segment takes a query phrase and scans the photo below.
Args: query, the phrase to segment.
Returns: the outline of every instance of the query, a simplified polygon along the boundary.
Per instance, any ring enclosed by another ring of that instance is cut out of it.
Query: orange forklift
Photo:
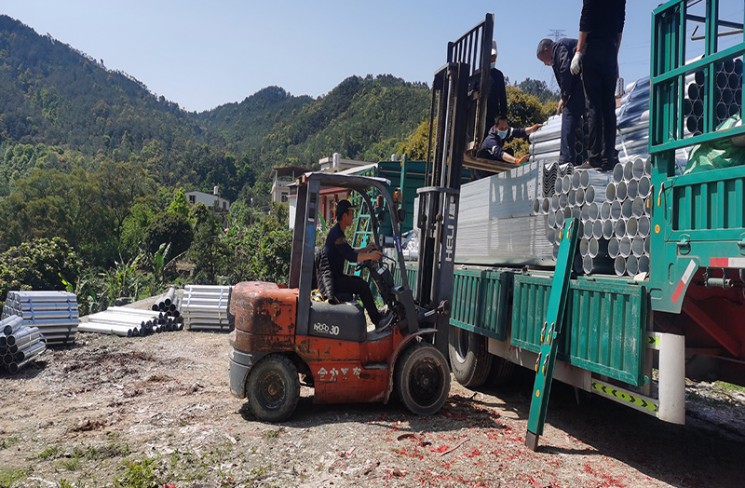
[[[436,413],[448,398],[451,374],[446,360],[458,209],[464,153],[469,149],[466,136],[484,132],[485,96],[477,88],[487,83],[493,20],[489,14],[484,22],[448,47],[448,63],[435,74],[430,119],[435,136],[431,137],[425,181],[428,186],[418,189],[419,211],[415,218],[420,241],[416,296],[409,285],[401,245],[400,224],[404,216],[391,197],[390,184],[386,179],[328,173],[308,173],[299,178],[288,288],[265,282],[245,282],[234,285],[230,302],[230,319],[235,327],[230,337],[230,390],[236,396],[247,399],[250,412],[260,421],[279,422],[291,417],[299,401],[301,379],[314,389],[314,404],[388,402],[394,390],[405,407],[418,416]],[[354,301],[335,303],[312,300],[317,242],[322,188],[347,188],[361,197],[368,209],[374,209],[373,202],[383,202],[386,212],[369,212],[374,242],[379,249],[390,248],[395,257],[385,257],[379,262],[361,262],[380,297],[394,317],[390,326],[380,330],[368,330],[363,309]],[[391,220],[385,224],[391,235],[381,235],[380,214]],[[394,283],[394,273],[400,277],[400,284]]]

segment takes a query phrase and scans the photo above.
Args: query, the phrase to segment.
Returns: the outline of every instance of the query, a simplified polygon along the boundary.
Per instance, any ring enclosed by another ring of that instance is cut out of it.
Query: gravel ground
[[[745,395],[704,383],[690,384],[687,426],[672,426],[608,401],[558,385],[553,390],[547,425],[538,452],[532,452],[523,445],[529,407],[531,380],[527,370],[511,387],[472,391],[453,383],[449,401],[439,414],[426,418],[413,417],[400,404],[313,406],[311,390],[304,389],[295,417],[283,424],[263,424],[250,417],[243,400],[230,396],[227,383],[227,354],[229,349],[227,335],[181,331],[131,339],[80,333],[75,346],[46,352],[37,363],[15,376],[0,375],[0,487],[53,487],[154,486],[187,487],[302,486],[506,486],[583,487],[742,486],[745,473],[741,455],[745,450]]]

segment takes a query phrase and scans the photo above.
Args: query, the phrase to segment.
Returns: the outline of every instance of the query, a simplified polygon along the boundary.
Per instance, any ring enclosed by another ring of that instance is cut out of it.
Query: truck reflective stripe
[[[672,296],[672,302],[677,303],[683,291],[692,277],[694,272],[696,268],[696,264],[694,260],[691,260],[686,269],[681,279],[678,283],[674,292]]]
[[[725,268],[745,268],[745,258],[711,258],[710,263],[710,267]]]

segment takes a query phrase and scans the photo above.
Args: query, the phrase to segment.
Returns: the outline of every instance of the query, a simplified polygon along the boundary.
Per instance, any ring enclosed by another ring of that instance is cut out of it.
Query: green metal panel
[[[624,278],[582,278],[571,281],[569,300],[565,311],[567,320],[558,354],[559,358],[572,365],[634,385],[640,385],[645,381],[642,366],[645,349],[644,338],[648,315],[647,292],[644,286]],[[515,275],[514,280],[514,296],[511,343],[515,346],[537,353],[539,352],[542,321],[546,313],[553,275],[544,273]]]
[[[509,299],[508,293],[511,284],[512,272],[492,269],[476,268],[462,268],[454,270],[454,291],[451,309],[450,324],[489,337],[499,340],[505,340],[507,336],[507,327]]]
[[[719,1],[706,0],[704,30],[704,57],[686,63],[685,36],[696,20],[690,19],[686,0],[672,0],[654,10],[652,20],[650,143],[652,159],[652,183],[654,190],[652,213],[650,293],[652,309],[680,314],[686,290],[699,267],[710,266],[712,258],[729,258],[745,256],[745,204],[743,200],[743,187],[745,183],[745,166],[714,170],[683,176],[676,176],[674,150],[696,144],[707,143],[745,133],[745,126],[724,130],[717,130],[716,104],[720,97],[715,78],[716,70],[724,61],[742,57],[745,52],[745,33],[739,42],[719,51],[718,39],[723,25],[734,26],[719,17]],[[703,95],[703,131],[701,135],[684,137],[683,129],[682,92],[685,75],[702,72],[706,81]]]

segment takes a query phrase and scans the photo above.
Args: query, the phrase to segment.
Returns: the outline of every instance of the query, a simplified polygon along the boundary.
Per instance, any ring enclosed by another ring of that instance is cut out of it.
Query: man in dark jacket
[[[571,66],[571,72],[576,75],[581,72],[587,105],[588,129],[588,159],[587,166],[610,170],[617,162],[617,152],[615,148],[616,127],[615,108],[615,87],[618,76],[618,66],[617,57],[625,21],[625,0],[584,0],[580,21],[578,42]]]
[[[523,128],[514,128],[510,127],[506,116],[500,115],[484,140],[476,156],[481,158],[510,163],[519,166],[528,160],[529,156],[527,154],[521,157],[516,157],[511,149],[504,150],[504,144],[516,138],[527,139],[527,137],[541,127],[541,124],[535,124],[529,127]],[[472,170],[473,179],[476,180],[489,176],[490,173],[478,170]]]
[[[507,106],[506,85],[504,75],[500,70],[496,68],[497,50],[496,42],[492,40],[492,46],[490,66],[490,82],[489,93],[487,99],[486,122],[486,132],[483,137],[487,136],[492,124],[496,123],[496,118],[501,114],[507,114]]]
[[[538,59],[548,66],[552,66],[560,91],[560,99],[557,112],[562,114],[562,122],[560,156],[560,163],[568,163],[577,164],[575,147],[576,135],[582,126],[585,112],[585,99],[583,86],[580,76],[572,74],[570,70],[571,63],[577,44],[577,40],[564,38],[555,42],[550,39],[543,39],[538,43],[537,54]]]
[[[380,326],[383,317],[377,308],[369,284],[360,277],[345,275],[344,270],[344,260],[355,263],[370,260],[378,261],[383,254],[375,249],[375,245],[371,244],[364,248],[355,250],[348,243],[345,236],[345,231],[352,223],[354,219],[354,208],[348,200],[341,200],[337,203],[336,212],[337,223],[330,230],[326,238],[324,250],[330,267],[334,290],[335,294],[344,293],[356,294],[360,297],[370,319],[375,326]]]

